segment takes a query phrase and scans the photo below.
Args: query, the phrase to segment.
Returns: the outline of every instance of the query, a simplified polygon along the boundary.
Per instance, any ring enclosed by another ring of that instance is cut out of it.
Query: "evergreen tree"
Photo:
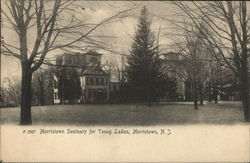
[[[80,98],[81,94],[81,89],[79,75],[75,67],[68,67],[63,65],[63,61],[61,56],[56,59],[56,63],[57,65],[54,70],[55,77],[57,78],[58,84],[58,95],[60,99],[60,103],[63,104],[64,104],[65,100],[68,100],[70,104],[76,102],[76,100]]]
[[[65,83],[64,82],[65,87],[64,94],[65,92],[64,96],[65,100],[68,100],[70,104],[71,103],[77,102],[75,101],[80,98],[81,94],[81,89],[79,76],[75,68],[67,68],[66,71],[66,80],[64,81]]]
[[[127,77],[130,88],[131,97],[137,102],[146,102],[150,105],[152,101],[156,96],[156,92],[157,82],[160,72],[160,66],[157,43],[153,33],[152,33],[150,28],[151,24],[151,20],[149,19],[148,14],[146,7],[144,7],[141,12],[141,15],[138,22],[138,25],[132,48],[130,56],[128,58],[128,64],[126,68]]]

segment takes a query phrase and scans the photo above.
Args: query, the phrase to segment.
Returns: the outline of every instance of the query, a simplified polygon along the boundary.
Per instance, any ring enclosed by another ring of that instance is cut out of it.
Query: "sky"
[[[119,66],[121,60],[120,53],[128,55],[133,40],[132,39],[135,34],[137,23],[138,18],[141,10],[143,6],[147,7],[151,15],[151,20],[152,20],[151,28],[155,35],[157,36],[160,28],[160,37],[159,41],[162,48],[167,47],[170,41],[164,34],[168,32],[171,28],[171,23],[163,20],[157,17],[152,16],[153,15],[167,16],[171,16],[175,10],[172,6],[167,3],[163,2],[152,1],[148,2],[144,1],[100,1],[78,1],[72,8],[75,10],[71,13],[80,20],[84,20],[89,23],[98,23],[115,14],[128,9],[134,9],[122,15],[126,15],[126,16],[107,23],[99,27],[93,32],[92,31],[91,36],[110,36],[108,37],[92,37],[105,43],[105,47],[106,46],[119,54],[112,53],[107,51],[99,50],[98,51],[104,54],[103,57],[103,62],[110,60],[117,63]],[[21,75],[21,69],[19,60],[13,57],[1,55],[1,80],[6,77],[19,76]],[[18,37],[13,31],[3,27],[3,31],[2,33],[4,40],[18,46]],[[32,49],[35,37],[36,36],[32,34],[36,32],[31,30],[28,34],[29,38],[29,48]],[[62,51],[53,51],[47,55],[48,58],[52,58],[57,54],[62,53]],[[59,16],[64,18],[63,23],[70,19],[65,18],[68,13],[63,14]],[[87,31],[87,29],[82,29]],[[81,43],[78,44],[81,46]],[[91,48],[86,49],[90,50]]]
[[[71,10],[64,13],[60,13],[58,16],[59,24],[63,25],[71,23],[73,24],[77,22],[83,22],[87,24],[97,24],[118,13],[130,9],[132,10],[119,15],[119,17],[111,20],[100,26],[88,35],[91,38],[101,42],[105,47],[111,49],[113,52],[97,49],[97,51],[104,54],[102,58],[103,63],[107,61],[116,62],[120,67],[121,63],[121,54],[129,55],[129,54],[135,33],[138,19],[141,10],[143,6],[146,6],[149,12],[151,20],[152,20],[151,29],[155,36],[159,36],[159,41],[160,49],[164,52],[174,51],[172,44],[176,41],[181,41],[182,37],[177,35],[179,31],[176,25],[170,20],[181,21],[185,19],[181,14],[182,14],[181,10],[174,6],[172,2],[168,1],[82,1],[78,0],[75,4],[70,6]],[[1,81],[6,77],[19,76],[21,75],[20,61],[13,57],[1,55]],[[19,46],[17,34],[5,27],[6,23],[3,22],[2,33],[4,41],[14,45]],[[28,41],[29,49],[31,50],[34,44],[36,30],[31,28],[28,33]],[[53,59],[56,55],[64,53],[60,50],[50,52],[47,56],[47,59]],[[87,33],[91,29],[88,26],[77,29],[78,32]],[[75,35],[65,33],[69,39],[79,37],[76,33]],[[76,44],[78,47],[86,46],[86,39],[85,42],[80,42]],[[57,43],[64,43],[68,41],[67,39],[60,38]],[[47,1],[46,6],[48,8],[52,6],[53,1]],[[86,48],[81,52],[92,50],[91,48]],[[74,17],[74,22],[70,21],[72,16]],[[6,8],[3,4],[2,7],[5,11]],[[192,2],[184,2],[189,5]],[[4,4],[4,0],[0,2]]]

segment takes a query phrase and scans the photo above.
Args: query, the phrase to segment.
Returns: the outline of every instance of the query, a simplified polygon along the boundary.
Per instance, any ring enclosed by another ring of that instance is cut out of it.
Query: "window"
[[[116,85],[113,86],[114,91],[116,91]]]
[[[97,64],[98,62],[97,58],[95,57],[91,57],[90,60],[91,63],[93,63]]]
[[[94,81],[93,82],[93,78],[90,78],[90,85],[93,85]]]
[[[86,85],[89,85],[89,79],[90,78],[86,77]]]
[[[109,85],[107,83],[107,79],[105,77],[104,81],[104,85]]]
[[[101,78],[101,85],[104,85],[104,78]]]
[[[87,90],[88,94],[88,98],[92,98],[92,90],[90,89]]]
[[[96,85],[99,85],[99,78],[96,78]]]
[[[69,57],[68,60],[68,62],[71,66],[72,62],[72,58]]]

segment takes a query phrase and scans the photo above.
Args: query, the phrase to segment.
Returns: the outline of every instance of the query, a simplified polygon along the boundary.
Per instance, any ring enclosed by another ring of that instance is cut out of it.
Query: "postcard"
[[[1,80],[0,115],[1,121],[0,144],[0,161],[5,162],[230,162],[250,162],[250,50],[250,3],[246,1],[119,1],[47,0],[1,0]]]

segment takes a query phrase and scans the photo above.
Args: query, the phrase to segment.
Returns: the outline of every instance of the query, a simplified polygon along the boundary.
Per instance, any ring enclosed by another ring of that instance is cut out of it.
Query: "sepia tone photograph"
[[[250,162],[250,29],[250,2],[246,1],[108,1],[60,0],[1,0],[1,54],[0,121],[1,127],[0,138],[0,161],[5,162],[230,162]]]

